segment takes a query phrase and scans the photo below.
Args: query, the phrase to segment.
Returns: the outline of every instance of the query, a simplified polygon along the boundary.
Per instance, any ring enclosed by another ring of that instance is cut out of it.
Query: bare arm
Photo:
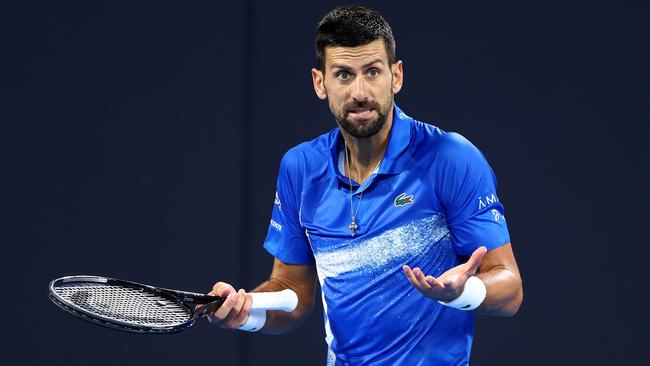
[[[298,297],[298,306],[293,312],[289,313],[281,311],[266,311],[267,316],[265,325],[260,331],[267,334],[279,334],[291,331],[301,325],[311,312],[313,307],[316,278],[315,265],[298,265],[285,263],[276,258],[270,278],[250,292],[268,292],[289,289],[295,291]],[[214,285],[212,290],[209,294],[227,298],[220,308],[208,316],[208,321],[224,329],[236,329],[247,320],[252,301],[251,296],[242,289],[236,291],[230,284],[219,282]]]
[[[512,316],[517,312],[523,299],[523,291],[521,277],[512,250],[511,243],[507,243],[489,252],[483,247],[477,248],[467,262],[450,269],[437,278],[430,275],[426,275],[417,267],[413,269],[405,265],[403,269],[409,281],[424,295],[439,301],[448,302],[456,298],[462,293],[465,283],[469,277],[476,275],[483,281],[487,290],[486,298],[477,310],[483,314],[502,316]]]
[[[523,299],[523,290],[522,283],[518,267],[514,257],[511,244],[509,243],[488,252],[484,257],[479,266],[477,275],[485,284],[487,291],[486,299],[477,310],[480,314],[503,316],[512,316],[518,311]]]
[[[289,313],[281,311],[267,311],[267,318],[265,326],[260,331],[267,334],[281,334],[292,330],[300,326],[307,318],[313,308],[316,277],[315,265],[303,265],[287,264],[275,258],[273,269],[269,279],[255,288],[252,292],[258,292],[279,291],[285,289],[292,289],[298,296],[298,306],[293,312]]]

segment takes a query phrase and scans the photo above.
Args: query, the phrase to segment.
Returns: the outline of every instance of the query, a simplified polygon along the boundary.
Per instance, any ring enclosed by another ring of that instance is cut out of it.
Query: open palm
[[[461,294],[468,278],[474,275],[477,271],[482,259],[487,252],[487,247],[481,246],[474,251],[467,262],[454,267],[445,272],[437,278],[424,274],[420,268],[416,267],[412,269],[407,265],[403,265],[403,270],[409,281],[416,289],[424,295],[439,301],[448,302],[453,300]]]

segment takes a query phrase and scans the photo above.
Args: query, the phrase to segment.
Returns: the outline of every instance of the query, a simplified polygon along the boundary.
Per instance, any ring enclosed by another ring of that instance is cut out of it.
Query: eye
[[[337,74],[337,78],[344,81],[349,79],[350,75],[347,71],[341,71]]]
[[[375,77],[379,75],[379,70],[375,69],[371,69],[368,71],[368,75],[372,77]]]

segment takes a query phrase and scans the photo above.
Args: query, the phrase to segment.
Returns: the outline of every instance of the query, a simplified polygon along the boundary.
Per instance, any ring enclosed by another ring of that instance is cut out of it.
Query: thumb
[[[212,291],[209,292],[208,295],[224,297],[224,298],[231,294],[231,293],[235,293],[237,292],[232,285],[222,282],[217,282],[213,287]]]
[[[485,246],[481,246],[474,251],[466,263],[467,271],[468,275],[471,276],[475,274],[483,258],[487,252],[487,248]]]

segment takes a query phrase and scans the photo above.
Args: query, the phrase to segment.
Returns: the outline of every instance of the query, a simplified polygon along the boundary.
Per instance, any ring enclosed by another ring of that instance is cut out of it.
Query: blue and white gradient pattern
[[[335,365],[337,353],[347,355],[346,361],[352,364],[364,363],[363,356],[369,351],[391,347],[394,341],[383,337],[365,337],[358,330],[358,326],[371,327],[374,332],[403,335],[402,348],[417,348],[416,338],[410,338],[412,323],[422,318],[429,307],[416,304],[420,309],[413,309],[413,302],[419,303],[421,295],[410,286],[401,269],[402,265],[415,263],[433,273],[441,273],[448,264],[444,261],[453,251],[444,216],[435,215],[389,230],[372,238],[360,238],[337,242],[336,245],[328,245],[310,237],[313,248],[327,248],[314,254],[325,307],[326,340],[328,344],[328,365]],[[352,327],[331,327],[327,316],[342,320],[342,324],[356,324]],[[438,306],[431,301],[425,305]],[[359,355],[360,359],[354,358],[355,353]]]

